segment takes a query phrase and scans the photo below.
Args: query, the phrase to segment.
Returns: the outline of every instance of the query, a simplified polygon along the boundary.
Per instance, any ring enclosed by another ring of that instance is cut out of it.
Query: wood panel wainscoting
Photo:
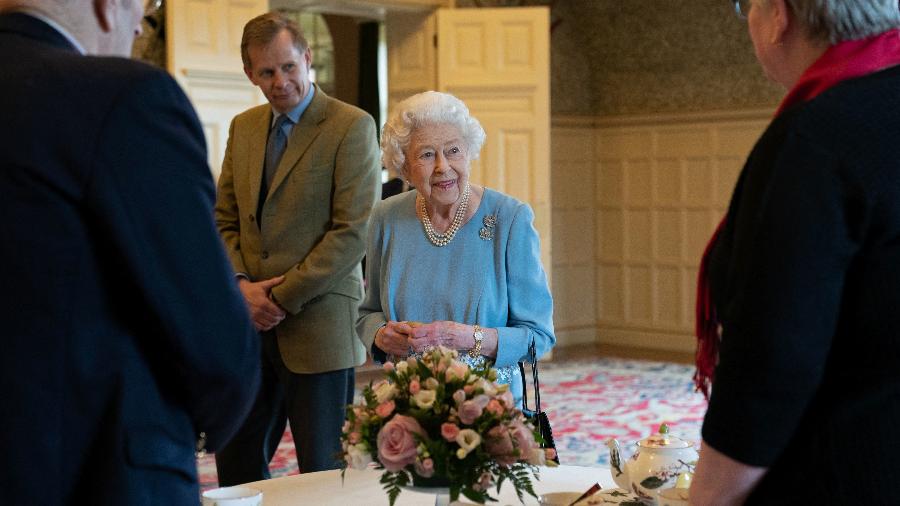
[[[552,155],[551,174],[553,259],[552,272],[556,327],[560,347],[592,343],[612,346],[688,353],[694,349],[693,331],[697,268],[706,243],[727,209],[736,179],[751,148],[772,117],[772,109],[692,114],[609,118],[553,116],[551,134]]]

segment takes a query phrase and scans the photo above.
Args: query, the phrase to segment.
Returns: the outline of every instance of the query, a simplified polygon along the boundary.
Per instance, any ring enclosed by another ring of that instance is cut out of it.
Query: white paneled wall
[[[556,322],[561,344],[597,341],[638,347],[685,351],[692,351],[697,268],[702,251],[715,227],[726,211],[735,181],[749,151],[769,120],[770,110],[706,115],[628,118],[612,121],[555,117],[552,135],[553,153],[554,296],[556,303]]]

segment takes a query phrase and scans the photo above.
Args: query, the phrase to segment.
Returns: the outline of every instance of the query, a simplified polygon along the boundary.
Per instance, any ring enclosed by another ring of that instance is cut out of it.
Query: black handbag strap
[[[529,346],[529,359],[532,369],[535,403],[535,412],[539,413],[541,410],[541,406],[538,369],[535,344],[533,338]],[[524,362],[519,362],[520,374],[521,372],[523,387],[523,405],[524,409],[528,410],[527,384],[525,377],[525,371]]]

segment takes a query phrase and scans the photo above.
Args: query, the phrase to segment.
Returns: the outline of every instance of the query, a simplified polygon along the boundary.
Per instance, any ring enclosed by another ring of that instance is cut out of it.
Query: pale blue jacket
[[[522,387],[517,362],[528,360],[528,345],[534,339],[539,358],[555,345],[552,297],[540,259],[539,237],[533,225],[534,213],[528,205],[509,196],[486,188],[481,202],[475,214],[457,233],[454,239],[444,247],[436,247],[429,241],[415,212],[416,191],[406,192],[383,201],[376,206],[370,219],[366,258],[366,293],[357,322],[357,331],[366,347],[376,360],[383,361],[385,354],[373,344],[375,333],[387,320],[428,322],[444,320],[497,329],[499,338],[496,362],[500,382],[509,382],[516,400],[521,397]],[[492,227],[486,226],[485,217],[491,215],[497,223]]]

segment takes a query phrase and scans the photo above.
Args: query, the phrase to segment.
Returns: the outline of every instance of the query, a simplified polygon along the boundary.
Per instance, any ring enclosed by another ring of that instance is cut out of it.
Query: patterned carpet
[[[625,444],[644,438],[662,422],[669,423],[672,433],[692,441],[699,441],[702,420],[707,405],[701,394],[695,393],[691,379],[693,366],[669,363],[608,358],[580,361],[541,363],[541,388],[543,408],[548,412],[562,464],[585,466],[607,466],[608,452],[604,441],[613,436]],[[287,430],[271,465],[272,477],[297,474],[297,468],[291,434]],[[217,485],[213,456],[208,456],[198,460],[201,488],[207,489]]]

